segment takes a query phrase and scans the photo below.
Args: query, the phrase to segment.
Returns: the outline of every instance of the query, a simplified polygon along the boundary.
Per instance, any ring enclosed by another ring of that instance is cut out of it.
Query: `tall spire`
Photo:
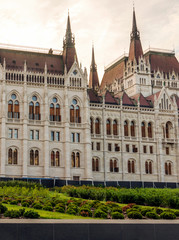
[[[75,46],[75,39],[73,33],[72,35],[71,26],[69,12],[68,10],[67,26],[66,31],[66,33],[63,42],[63,55],[64,69],[66,64],[67,72],[68,72],[71,67],[76,59],[77,63],[78,62],[77,57]]]
[[[135,12],[135,8],[133,6],[133,19],[132,26],[131,39],[129,53],[129,60],[133,61],[136,60],[138,64],[139,57],[143,56],[143,52],[141,43],[140,38],[140,34],[137,28],[137,25]]]
[[[95,89],[93,90],[98,90],[99,88],[99,82],[97,70],[97,66],[95,62],[94,49],[94,44],[92,47],[92,59],[90,69],[89,85],[89,87]]]

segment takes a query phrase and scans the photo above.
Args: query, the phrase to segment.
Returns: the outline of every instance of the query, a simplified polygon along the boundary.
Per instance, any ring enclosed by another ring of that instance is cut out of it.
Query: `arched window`
[[[171,138],[171,132],[172,126],[171,122],[167,122],[166,125],[166,138]]]
[[[145,126],[145,122],[142,122],[141,125],[141,129],[142,137],[146,137],[146,131]]]
[[[17,165],[18,163],[18,152],[16,148],[10,148],[8,151],[8,164],[13,165]]]
[[[131,131],[131,136],[135,137],[135,122],[133,121],[131,121],[130,129]]]
[[[152,174],[152,161],[149,161],[149,160],[145,162],[145,173],[148,174]]]
[[[55,97],[53,97],[52,102],[50,105],[50,121],[55,121],[60,122],[61,120],[60,110],[60,106],[58,102],[58,99]]]
[[[128,121],[124,121],[124,136],[129,136],[129,132],[128,129],[129,131],[128,126]]]
[[[100,134],[100,121],[98,117],[95,121],[95,134]]]
[[[79,168],[80,166],[80,153],[78,152],[72,152],[71,159],[72,163],[72,167],[76,167]]]
[[[30,152],[30,165],[34,165],[38,166],[39,164],[39,152],[40,151],[36,150],[31,149]]]
[[[70,107],[70,122],[72,122],[81,123],[80,108],[76,99],[73,99],[72,103]]]
[[[152,138],[153,137],[152,130],[152,123],[150,121],[148,124],[148,138]]]
[[[171,162],[165,162],[165,174],[168,175],[172,175],[172,166]]]
[[[53,151],[51,151],[51,166],[55,166],[55,152]]]
[[[128,173],[135,173],[135,161],[133,160],[128,160]]]
[[[99,171],[99,159],[94,157],[93,159],[92,157],[92,171]]]
[[[11,97],[11,98],[8,102],[8,118],[14,118],[19,119],[20,117],[19,102],[17,99],[17,98],[16,94],[12,94]]]
[[[91,134],[93,134],[93,118],[90,118],[90,124]]]
[[[111,135],[111,122],[108,118],[106,121],[106,133],[107,135]]]
[[[118,135],[118,131],[117,120],[114,120],[113,123],[113,135]]]
[[[110,172],[119,172],[118,163],[116,159],[110,159]]]
[[[40,108],[40,104],[37,100],[37,97],[34,95],[32,98],[32,100],[29,104],[29,119],[34,120],[41,120]]]
[[[60,166],[60,155],[59,151],[56,151],[56,153],[55,162],[56,166]]]

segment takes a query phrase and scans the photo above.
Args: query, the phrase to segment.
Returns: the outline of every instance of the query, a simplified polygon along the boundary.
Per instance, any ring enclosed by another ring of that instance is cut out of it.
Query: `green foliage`
[[[28,211],[27,210],[24,214],[24,217],[27,218],[35,219],[40,217],[40,215],[36,212],[32,210]]]
[[[7,210],[4,214],[5,217],[14,218],[19,218],[21,216],[19,211],[17,210]]]
[[[127,214],[128,218],[137,219],[142,219],[142,214],[138,211],[135,210],[131,211]]]
[[[79,213],[81,216],[88,217],[92,217],[92,212],[90,208],[90,207],[84,205],[79,209]]]
[[[0,187],[21,187],[21,188],[23,187],[28,188],[32,188],[30,189],[35,188],[42,188],[42,186],[38,183],[33,182],[19,181],[13,180],[15,181],[9,180],[11,181],[0,181]]]
[[[7,211],[7,207],[0,203],[0,213],[5,213]]]
[[[159,219],[160,218],[156,212],[152,211],[151,212],[147,212],[146,215],[147,218],[155,219]]]
[[[163,209],[161,208],[155,208],[156,213],[160,215],[163,211]]]
[[[175,210],[174,213],[178,218],[179,216],[179,210]]]
[[[112,215],[112,219],[124,219],[124,215],[122,213],[118,212],[112,212],[111,217]]]
[[[112,208],[112,212],[117,212],[122,213],[122,208],[118,206],[119,207],[116,207]]]
[[[58,208],[58,205],[55,209],[56,212],[65,213],[65,209],[64,208],[59,206]]]
[[[107,219],[107,213],[99,209],[97,209],[96,211],[95,209],[94,216],[96,218],[100,218]]]
[[[32,205],[33,208],[38,209],[42,209],[43,206],[42,205],[40,202],[34,202]]]
[[[167,219],[176,219],[176,216],[173,212],[169,211],[163,211],[165,212],[161,213],[160,218]]]
[[[12,200],[8,202],[12,205],[17,205],[18,203],[18,201],[14,200]]]
[[[43,208],[43,210],[49,211],[53,211],[53,207],[50,205],[44,205]]]
[[[149,207],[144,207],[141,209],[141,213],[144,217],[145,216],[147,212],[151,212],[153,210]]]

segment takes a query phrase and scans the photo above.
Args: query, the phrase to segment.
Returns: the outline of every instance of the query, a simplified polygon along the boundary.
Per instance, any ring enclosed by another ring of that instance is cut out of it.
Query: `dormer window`
[[[16,61],[14,60],[11,62],[14,64],[16,64]]]
[[[157,74],[157,78],[160,78],[160,76],[161,75]]]

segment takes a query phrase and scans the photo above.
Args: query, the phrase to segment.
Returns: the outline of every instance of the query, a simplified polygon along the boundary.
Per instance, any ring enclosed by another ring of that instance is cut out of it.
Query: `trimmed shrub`
[[[21,204],[22,207],[29,207],[30,205],[30,203],[25,201],[24,200]]]
[[[76,215],[77,211],[72,208],[69,209],[68,208],[66,212],[67,214]]]
[[[118,212],[112,212],[111,217],[112,215],[112,219],[124,219],[124,215],[122,213]]]
[[[122,213],[122,208],[118,206],[119,207],[116,207],[112,208],[112,212],[117,212]]]
[[[18,201],[14,200],[12,200],[8,202],[12,205],[17,205],[18,203]]]
[[[162,213],[163,213],[164,210],[160,208],[157,208],[155,209],[156,213],[160,215]]]
[[[179,210],[175,210],[174,213],[178,218],[179,216]]]
[[[33,208],[38,209],[42,209],[42,204],[39,202],[34,202],[32,205]]]
[[[152,208],[148,207],[144,207],[141,209],[141,213],[144,217],[145,216],[147,212],[151,212],[152,210]]]
[[[17,210],[7,210],[4,214],[5,217],[14,218],[19,218],[21,216],[21,212],[20,212]]]
[[[100,218],[107,219],[107,213],[99,209],[97,209],[94,213],[94,217],[96,218]]]
[[[109,208],[105,205],[103,205],[97,208],[97,209],[102,211],[106,213],[106,215],[109,211]]]
[[[85,206],[83,206],[79,209],[79,213],[81,216],[86,216],[91,217],[92,215],[92,211],[90,210],[91,209]],[[82,215],[82,214],[83,214],[84,215]]]
[[[176,219],[176,215],[172,212],[168,211],[169,212],[165,211],[162,213],[161,212],[160,218],[167,219]]]
[[[157,214],[156,212],[152,211],[151,212],[147,212],[146,215],[147,218],[155,219],[159,219],[160,218]]]
[[[53,211],[53,207],[50,205],[44,205],[43,210],[49,211]]]
[[[128,218],[135,219],[142,219],[142,214],[140,212],[136,211],[131,211],[127,214]]]
[[[56,207],[55,210],[56,212],[65,213],[65,209],[62,207]]]
[[[0,213],[4,213],[8,210],[7,207],[0,203]]]
[[[26,218],[30,218],[35,219],[40,217],[40,215],[36,212],[32,210],[28,211],[27,210],[24,214],[25,219]]]

